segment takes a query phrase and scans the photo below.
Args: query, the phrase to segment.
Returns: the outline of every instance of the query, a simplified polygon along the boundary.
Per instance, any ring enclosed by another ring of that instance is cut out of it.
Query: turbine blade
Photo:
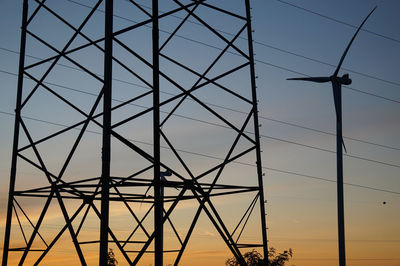
[[[376,5],[376,7],[372,9],[372,10],[367,16],[358,28],[345,50],[334,73],[333,76],[337,77],[339,71],[343,62],[345,57],[346,57],[347,53],[355,38],[358,33],[364,24],[370,16],[375,10],[377,7]]]
[[[336,117],[337,121],[341,124],[342,122],[342,118],[340,114],[339,115],[338,103],[340,99],[338,98],[340,97],[338,92],[341,88],[341,86],[340,84],[336,82],[332,82],[332,86],[333,92],[335,109]],[[345,151],[347,154],[347,150],[342,136],[341,138],[341,144],[342,144]]]
[[[313,82],[322,83],[328,82],[330,81],[330,77],[303,77],[299,78],[289,78],[286,80],[296,80],[309,81]]]
[[[341,140],[345,153],[347,153],[347,150],[342,136]]]
[[[332,82],[332,86],[333,92],[334,103],[336,115],[336,119],[341,122],[341,118],[339,114],[338,103],[340,99],[339,98],[339,92],[341,85],[337,82]]]

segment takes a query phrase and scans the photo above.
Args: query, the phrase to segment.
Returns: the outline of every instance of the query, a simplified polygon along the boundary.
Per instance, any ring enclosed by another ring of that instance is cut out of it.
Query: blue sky
[[[345,185],[345,210],[347,246],[349,265],[376,265],[376,260],[359,260],[390,258],[399,260],[380,261],[379,265],[396,265],[400,259],[395,252],[400,245],[399,217],[400,167],[400,79],[398,69],[400,57],[400,37],[398,13],[400,6],[398,1],[357,0],[345,1],[302,1],[254,0],[252,12],[259,106],[261,127],[262,161],[266,171],[265,186],[270,244],[280,250],[292,247],[296,253],[292,264],[301,265],[336,265],[336,187],[334,181],[336,176],[335,157],[335,137],[318,131],[334,133],[335,129],[335,113],[330,85],[286,81],[286,78],[301,76],[297,72],[315,76],[331,75],[355,29],[347,24],[358,26],[371,9],[378,5],[377,9],[367,22],[355,41],[344,62],[340,74],[349,73],[353,81],[349,88],[343,88],[343,132],[348,153],[344,158],[344,179],[347,183],[396,192],[392,193],[354,186]],[[0,99],[1,145],[0,157],[1,217],[4,217],[11,155],[13,119],[9,114],[14,111],[18,63],[21,5],[21,1],[2,0],[0,4],[0,64],[1,95]],[[175,135],[180,147],[219,157],[223,152],[214,148],[215,144],[222,142],[223,129],[201,124],[196,127],[182,126],[183,122],[175,117],[168,132]],[[209,37],[202,28],[195,24],[183,34],[191,39],[179,39],[165,50],[178,55],[184,49],[192,49],[208,53],[195,52],[189,57],[182,56],[182,60],[195,61],[200,70],[202,60],[218,53],[216,49],[203,46],[197,42],[208,42],[215,47],[222,47],[220,43]],[[86,80],[77,86],[75,80],[85,77],[78,73],[63,76],[63,68],[57,68],[55,74],[46,81],[59,84],[74,85],[93,93],[97,91],[96,82]],[[27,117],[68,124],[75,119],[73,112],[55,116],[44,106],[36,106]],[[216,105],[247,111],[240,103],[205,93],[204,100]],[[210,17],[210,21],[227,36],[237,28],[229,22]],[[197,106],[188,104],[179,113],[198,118],[209,119]],[[92,50],[79,56],[86,56],[89,65],[101,73],[101,60]],[[140,121],[132,138],[145,142],[151,137],[139,127],[145,128],[149,121]],[[37,121],[29,121],[33,131],[39,135],[56,128]],[[131,43],[145,53],[150,51],[146,43],[150,36],[140,32],[143,42]],[[68,95],[82,106],[95,98],[72,93]],[[210,161],[195,156],[189,160],[198,171]],[[117,98],[128,95],[124,84],[115,82]],[[50,34],[53,41],[62,43],[63,33],[56,30]],[[161,29],[169,30],[179,20],[175,18],[160,25]],[[36,47],[29,50],[30,55],[43,56],[47,51]],[[239,10],[241,1],[219,1]],[[242,114],[221,109],[222,113],[244,119]],[[129,153],[121,149],[115,153],[114,158],[123,158]],[[234,64],[240,60],[233,54],[226,57],[227,62]],[[128,16],[129,10],[116,9],[116,13],[123,18]],[[76,5],[76,16],[84,15],[87,10]],[[204,138],[201,142],[188,145],[190,137]],[[83,151],[93,148],[99,136],[85,147]],[[94,23],[91,37],[101,34]],[[121,166],[115,161],[116,171],[129,171]],[[115,74],[118,79],[127,79],[122,71]],[[95,164],[97,157],[86,159]],[[124,25],[124,19],[116,19],[120,25]],[[127,110],[119,114],[122,118],[128,114]],[[73,10],[74,4],[64,4]],[[0,240],[4,236],[2,224]],[[191,35],[190,29],[198,29]],[[101,21],[101,13],[96,15]],[[89,170],[97,170],[98,165]],[[240,84],[240,77],[235,81]],[[92,3],[88,0],[81,3]]]

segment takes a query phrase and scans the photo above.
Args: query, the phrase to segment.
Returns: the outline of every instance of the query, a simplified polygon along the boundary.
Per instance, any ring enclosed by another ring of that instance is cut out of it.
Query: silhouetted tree
[[[118,261],[116,260],[115,255],[112,249],[110,248],[108,253],[107,256],[107,266],[114,266],[118,265]]]
[[[274,248],[270,248],[268,254],[270,266],[284,266],[286,261],[289,261],[291,257],[292,259],[293,253],[293,252],[291,248],[288,249],[290,250],[286,250],[282,253],[277,254],[279,255],[274,255],[276,254],[276,250]]]
[[[289,261],[292,256],[293,256],[293,252],[292,249],[286,250],[282,253],[280,253],[276,255],[276,251],[274,248],[270,248],[268,255],[269,265],[272,266],[284,266],[285,262]],[[246,252],[243,256],[247,265],[250,266],[254,266],[265,265],[265,261],[260,253],[253,249],[252,251]],[[239,266],[240,264],[236,259],[235,257],[226,260],[225,264],[228,266]]]

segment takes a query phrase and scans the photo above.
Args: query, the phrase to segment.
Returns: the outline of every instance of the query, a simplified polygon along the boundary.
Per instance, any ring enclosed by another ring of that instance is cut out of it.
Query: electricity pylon
[[[217,1],[152,1],[151,7],[134,0],[125,1],[99,0],[87,5],[77,1],[23,0],[21,40],[14,136],[3,258],[3,263],[36,264],[51,260],[51,252],[69,252],[69,260],[86,265],[94,253],[100,265],[106,265],[108,249],[112,247],[119,259],[133,265],[150,258],[158,266],[163,265],[166,255],[176,265],[183,259],[191,243],[201,234],[195,229],[209,223],[216,236],[206,242],[219,240],[240,263],[244,265],[243,250],[260,247],[267,258],[267,239],[256,88],[249,0],[223,6]],[[242,109],[234,113],[233,107]],[[145,191],[150,185],[152,193]]]

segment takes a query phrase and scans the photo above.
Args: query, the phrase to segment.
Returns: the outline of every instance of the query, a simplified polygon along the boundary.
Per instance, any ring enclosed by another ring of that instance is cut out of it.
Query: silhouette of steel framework
[[[23,0],[20,54],[12,161],[3,256],[3,265],[8,265],[11,252],[15,262],[37,264],[48,259],[54,249],[66,249],[64,237],[72,241],[70,256],[86,266],[88,251],[97,254],[100,265],[106,265],[108,249],[112,246],[122,260],[134,265],[146,256],[154,257],[155,265],[163,265],[166,254],[171,254],[174,265],[179,264],[190,239],[196,239],[194,231],[202,213],[212,225],[217,237],[240,263],[244,264],[243,249],[260,248],[267,258],[267,240],[256,89],[249,0],[234,3],[218,1],[153,0],[151,6],[132,0],[108,0],[90,1],[87,5],[77,1]],[[52,125],[32,124],[23,118],[23,113],[37,117],[38,122],[52,120]],[[240,105],[246,112],[242,118],[228,111],[231,104]],[[199,37],[198,42],[188,42],[187,35]],[[228,108],[218,109],[212,102],[224,103]],[[32,50],[37,57],[25,57],[26,50]],[[214,152],[198,159],[207,150]],[[245,236],[248,230],[253,230],[253,236]],[[233,34],[222,31],[220,27],[230,30]],[[257,205],[260,211],[253,212]]]

